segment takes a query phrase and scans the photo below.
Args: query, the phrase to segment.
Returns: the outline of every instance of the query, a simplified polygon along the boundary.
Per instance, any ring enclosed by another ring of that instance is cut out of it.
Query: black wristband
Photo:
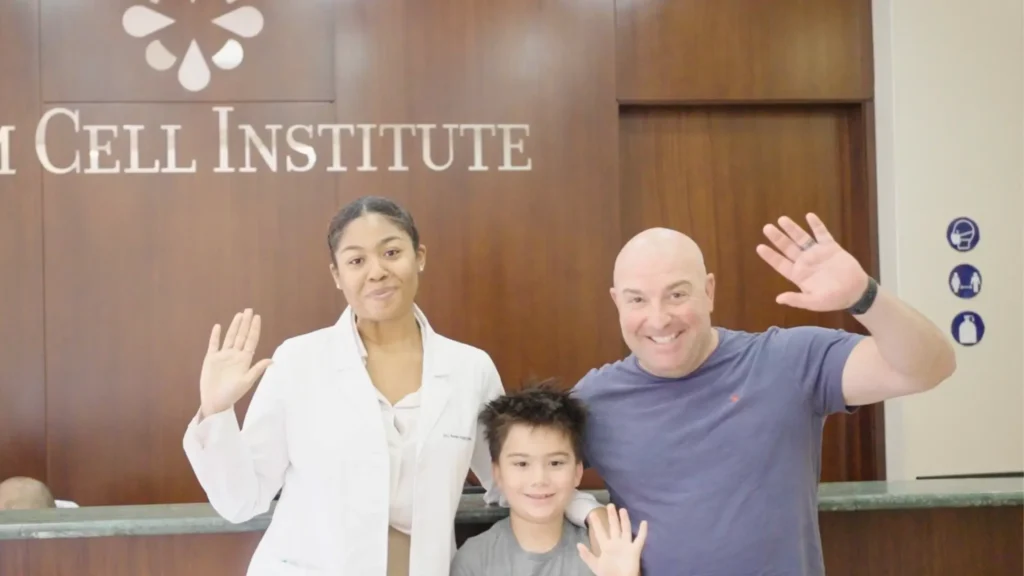
[[[854,315],[858,315],[866,313],[872,306],[876,298],[878,291],[878,284],[873,278],[869,277],[868,281],[868,285],[860,299],[850,307],[847,311]]]

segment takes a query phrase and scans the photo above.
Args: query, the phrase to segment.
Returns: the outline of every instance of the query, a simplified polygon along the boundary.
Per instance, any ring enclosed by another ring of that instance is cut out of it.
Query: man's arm
[[[602,504],[591,494],[580,490],[576,490],[572,499],[566,509],[565,516],[572,523],[582,527],[590,527],[596,518],[603,518],[601,515],[604,509]]]
[[[786,292],[776,297],[778,303],[818,312],[846,310],[855,307],[865,311],[854,316],[871,334],[857,343],[844,364],[841,383],[843,398],[847,406],[863,405],[929,390],[950,376],[957,366],[951,344],[934,324],[895,296],[879,290],[872,301],[861,306],[863,296],[871,296],[868,290],[876,286],[856,259],[836,242],[820,218],[812,213],[806,215],[814,237],[788,217],[779,218],[778,226],[767,224],[763,230],[775,249],[760,244],[756,251],[769,265],[799,288],[800,292]]]
[[[591,494],[585,494],[589,499],[580,499],[578,490],[576,495],[567,508],[567,517],[582,517],[584,523],[573,522],[587,528],[592,531],[596,523],[607,528],[608,523],[607,508],[602,505]],[[585,404],[587,403],[581,392],[581,388],[590,373],[571,388],[570,393]],[[583,454],[580,455],[584,470],[591,468],[587,452],[586,443],[584,442]],[[599,549],[598,542],[591,536],[591,543],[595,550]],[[592,502],[589,498],[593,498]]]
[[[936,325],[897,297],[879,288],[875,301],[864,314],[853,316],[870,332],[870,337],[863,339],[854,347],[845,364],[842,377],[842,390],[846,404],[852,406],[872,404],[893,398],[922,392],[932,389],[952,375],[956,367],[955,354],[951,343]]]

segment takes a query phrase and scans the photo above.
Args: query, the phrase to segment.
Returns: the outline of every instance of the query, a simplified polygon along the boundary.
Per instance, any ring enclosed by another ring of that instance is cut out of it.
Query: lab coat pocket
[[[475,404],[463,403],[454,405],[446,414],[446,418],[437,425],[435,438],[439,448],[445,450],[459,452],[467,448],[471,451],[476,440],[477,430],[477,415],[478,409]]]
[[[467,430],[463,429],[454,428],[443,431],[436,440],[437,457],[448,462],[448,466],[454,465],[456,469],[468,469],[475,445],[475,431],[471,429]]]

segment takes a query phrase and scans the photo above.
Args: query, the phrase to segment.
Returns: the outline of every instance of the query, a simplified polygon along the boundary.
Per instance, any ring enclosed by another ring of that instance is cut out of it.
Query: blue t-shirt
[[[648,535],[641,561],[645,576],[822,576],[824,570],[818,526],[817,488],[820,477],[821,441],[826,415],[853,411],[844,404],[841,384],[844,364],[861,335],[818,327],[772,328],[760,334],[719,329],[720,343],[704,364],[691,374],[679,379],[655,377],[640,368],[634,355],[590,372],[573,388],[592,413],[586,430],[585,461],[603,477],[613,502],[628,509],[635,532],[641,520],[648,520]]]

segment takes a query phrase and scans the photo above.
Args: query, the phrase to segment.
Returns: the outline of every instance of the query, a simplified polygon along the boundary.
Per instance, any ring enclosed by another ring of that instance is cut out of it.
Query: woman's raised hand
[[[253,356],[259,340],[261,320],[259,315],[254,315],[251,308],[236,314],[224,338],[222,346],[220,341],[221,329],[220,323],[214,326],[210,336],[209,347],[202,366],[200,381],[201,403],[201,418],[208,417],[233,407],[236,402],[249,391],[271,363],[271,359],[264,359],[252,365]]]

